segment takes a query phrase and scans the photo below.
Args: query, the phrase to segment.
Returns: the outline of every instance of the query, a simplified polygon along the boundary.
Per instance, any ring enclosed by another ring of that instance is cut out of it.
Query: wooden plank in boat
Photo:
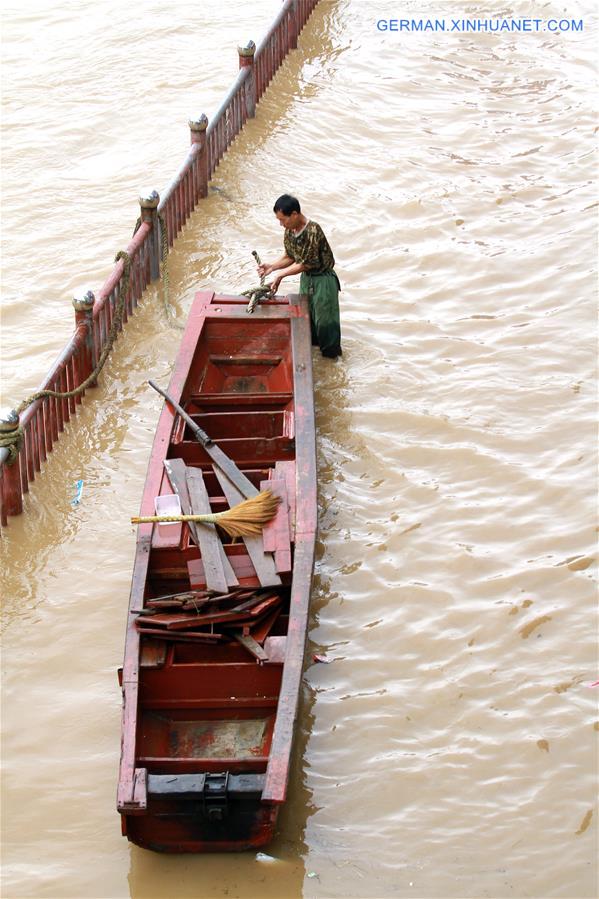
[[[221,557],[228,587],[239,587],[239,581],[221,542]]]
[[[190,601],[195,601],[199,603],[214,597],[210,591],[202,590],[189,590],[173,593],[160,595],[147,598],[145,604],[147,606],[158,606],[162,603],[177,605]]]
[[[255,641],[253,637],[249,635],[245,635],[238,633],[233,634],[235,640],[239,643],[253,656],[260,661],[268,661],[268,655],[262,648],[259,643]]]
[[[238,582],[247,581],[243,586],[259,586],[260,584],[250,558],[246,555],[239,556],[233,555],[228,558]],[[206,583],[203,564],[201,559],[187,561],[187,568],[192,588],[204,587]]]
[[[225,622],[229,625],[242,624],[252,620],[251,611],[216,610],[196,615],[158,615],[138,618],[138,626],[144,634],[149,629],[163,628],[169,631],[192,630],[208,624],[221,623]]]
[[[253,607],[250,611],[251,616],[255,618],[260,618],[269,611],[279,607],[282,602],[282,598],[277,594],[266,597],[258,604]]]
[[[281,512],[281,503],[279,503],[275,517],[268,522],[263,528],[262,534],[264,550],[266,552],[274,552],[276,547],[275,523]],[[274,493],[277,491],[273,490],[274,476],[274,469],[269,470],[268,480],[262,480],[260,483],[261,490],[269,490]]]
[[[183,514],[203,514],[202,512],[194,513],[186,475],[188,469],[182,459],[170,459],[163,462],[173,489],[179,497]],[[226,592],[229,586],[238,586],[239,583],[228,560],[219,538],[215,535],[218,542],[221,565],[219,569],[213,565],[214,555],[210,555],[207,573],[207,579],[203,582],[208,588],[222,592]],[[204,529],[199,525],[190,521],[190,531],[203,556],[202,545],[203,537],[201,533]],[[214,529],[214,526],[206,526],[206,530]]]
[[[160,668],[164,666],[166,660],[167,648],[166,644],[157,640],[148,642],[142,641],[140,652],[140,667],[145,668]]]
[[[274,472],[273,479],[285,479],[287,490],[287,497],[289,509],[289,527],[291,543],[295,542],[296,495],[296,470],[295,461],[291,460],[285,461],[281,460],[276,462]]]
[[[193,629],[201,624],[198,614],[183,613],[177,614],[158,613],[150,616],[139,616],[137,620],[137,626],[145,631],[147,629],[163,628],[172,629],[186,628]]]
[[[236,408],[250,406],[277,407],[282,408],[293,400],[293,394],[288,392],[282,393],[250,393],[244,394],[225,392],[219,393],[191,394],[188,403],[188,409],[192,406],[198,409],[209,409],[220,406],[227,408],[232,406]]]
[[[280,364],[283,358],[281,355],[263,354],[253,354],[251,355],[209,355],[209,361],[216,365],[243,366],[250,365],[275,366]]]
[[[251,630],[251,636],[259,643],[264,643],[276,621],[280,613],[280,607],[274,609],[271,613],[261,619]]]
[[[188,630],[215,623],[240,624],[261,618],[281,604],[281,599],[277,594],[269,596],[258,596],[241,603],[230,609],[220,609],[216,608],[209,610],[204,609],[195,614],[159,612],[152,615],[138,617],[137,626],[145,633],[148,629],[165,628],[169,630]]]
[[[262,586],[279,586],[282,582],[276,571],[273,557],[265,553],[261,537],[244,537],[243,539],[259,580]],[[244,497],[217,466],[213,466],[214,471],[229,505],[231,507],[242,501]],[[254,488],[256,494],[259,492]]]
[[[223,458],[233,457],[240,460],[239,464],[246,468],[250,465],[261,465],[264,469],[273,459],[282,458],[288,460],[293,459],[293,447],[288,438],[280,435],[270,438],[259,437],[231,438],[217,438],[220,446],[203,447],[197,440],[185,440],[173,447],[172,455],[184,460],[189,465],[196,465],[203,462],[209,461],[206,456],[214,457],[222,446]],[[243,493],[243,498],[248,498],[257,494],[258,490],[254,487],[252,492],[244,486]],[[230,479],[237,487],[237,482]],[[247,479],[248,484],[252,483]]]
[[[269,595],[258,595],[251,598],[234,607],[231,611],[240,612],[250,611],[250,614],[254,617],[261,615],[270,609],[275,605],[281,604],[281,598],[277,593]]]
[[[231,580],[230,574],[237,581],[231,568],[229,577],[225,571],[224,562],[228,561],[214,524],[208,524],[196,528],[208,588],[222,592],[226,592]],[[186,477],[191,506],[194,514],[205,514],[211,512],[207,491],[203,479],[202,472],[198,469],[188,468]]]
[[[243,587],[239,587],[224,594],[210,596],[206,603],[211,607],[216,604],[227,601],[243,602],[255,596],[256,590],[252,588]]]
[[[276,515],[263,529],[264,550],[274,552],[275,567],[278,574],[287,573],[292,570],[289,525],[289,514],[286,484],[284,480],[271,480],[261,481],[261,490],[270,489],[280,500]]]
[[[213,643],[221,641],[225,638],[219,633],[200,632],[190,631],[169,631],[157,628],[153,629],[148,629],[139,632],[146,636],[157,637],[161,640],[175,640],[185,642],[196,642]]]
[[[186,464],[179,459],[164,459],[164,466],[174,493],[179,496],[182,514],[192,514],[190,510],[191,506],[186,480]],[[199,540],[197,534],[197,525],[193,522],[188,522],[188,526],[194,541],[199,546]]]

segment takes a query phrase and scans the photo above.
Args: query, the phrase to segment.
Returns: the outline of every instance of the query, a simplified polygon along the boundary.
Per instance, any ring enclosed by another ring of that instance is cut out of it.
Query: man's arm
[[[259,266],[258,267],[258,273],[261,278],[266,276],[277,270],[288,267],[293,263],[293,259],[286,254],[273,263],[265,263]]]
[[[307,266],[302,263],[296,263],[291,260],[291,264],[285,267],[280,273],[269,285],[275,294],[283,278],[299,274],[307,270]]]

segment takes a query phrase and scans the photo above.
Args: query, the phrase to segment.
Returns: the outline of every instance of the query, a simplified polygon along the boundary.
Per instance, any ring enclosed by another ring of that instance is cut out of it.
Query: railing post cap
[[[1,410],[0,411],[0,432],[7,433],[18,429],[19,425],[19,416],[15,409],[10,409],[6,408]]]
[[[256,48],[254,41],[250,40],[244,45],[238,45],[237,49],[239,56],[245,58],[249,57],[253,57],[255,52]]]
[[[208,126],[208,118],[203,112],[199,118],[191,118],[187,121],[192,132],[201,132],[206,130]]]
[[[74,297],[72,301],[75,311],[87,311],[94,307],[95,300],[95,296],[92,290],[82,290],[79,294]]]
[[[160,200],[159,194],[155,189],[150,191],[146,191],[140,192],[139,199],[139,204],[142,209],[154,209],[158,207]]]

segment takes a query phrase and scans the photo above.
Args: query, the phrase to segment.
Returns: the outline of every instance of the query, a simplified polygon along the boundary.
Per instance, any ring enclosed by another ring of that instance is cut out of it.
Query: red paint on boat
[[[309,315],[306,298],[292,296],[269,301],[248,316],[244,298],[201,292],[195,298],[171,379],[168,392],[259,490],[269,480],[282,501],[279,513],[265,534],[266,546],[222,540],[232,596],[216,598],[209,614],[204,605],[198,610],[197,627],[184,616],[193,614],[188,604],[179,616],[167,597],[205,588],[214,560],[204,568],[198,543],[187,525],[140,525],[138,532],[121,681],[123,694],[122,745],[117,801],[124,835],[142,847],[165,852],[237,851],[266,845],[274,835],[277,813],[286,796],[305,645],[317,521],[315,440]],[[215,473],[210,456],[167,402],[159,418],[139,514],[153,515],[155,497],[174,492],[164,467],[165,459],[182,459],[186,470],[200,471],[213,512],[228,508],[221,472]],[[160,597],[164,607],[157,610],[147,603]]]

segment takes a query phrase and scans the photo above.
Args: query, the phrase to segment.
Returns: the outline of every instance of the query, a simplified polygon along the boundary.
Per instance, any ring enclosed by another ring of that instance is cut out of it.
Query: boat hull
[[[207,808],[203,800],[151,800],[146,815],[123,817],[123,833],[134,843],[149,850],[172,853],[193,853],[243,851],[267,846],[274,836],[279,806],[268,806],[260,802],[259,797],[253,796],[245,799],[229,794],[226,805],[223,809],[221,818],[215,818],[216,805]]]
[[[201,292],[195,298],[167,392],[210,437],[212,444],[203,447],[171,405],[165,402],[156,431],[141,506],[141,515],[153,515],[156,497],[177,493],[183,503],[198,502],[197,479],[212,511],[221,511],[245,496],[240,491],[270,488],[282,498],[276,521],[258,538],[209,544],[201,526],[141,524],[138,533],[129,607],[124,663],[120,675],[123,694],[122,745],[117,802],[124,836],[141,847],[164,852],[238,851],[265,846],[274,836],[278,810],[286,797],[305,646],[316,533],[316,469],[309,311],[305,297],[276,298],[247,316],[244,299]],[[232,475],[223,475],[222,452],[237,466]],[[225,592],[213,589],[225,577]]]

